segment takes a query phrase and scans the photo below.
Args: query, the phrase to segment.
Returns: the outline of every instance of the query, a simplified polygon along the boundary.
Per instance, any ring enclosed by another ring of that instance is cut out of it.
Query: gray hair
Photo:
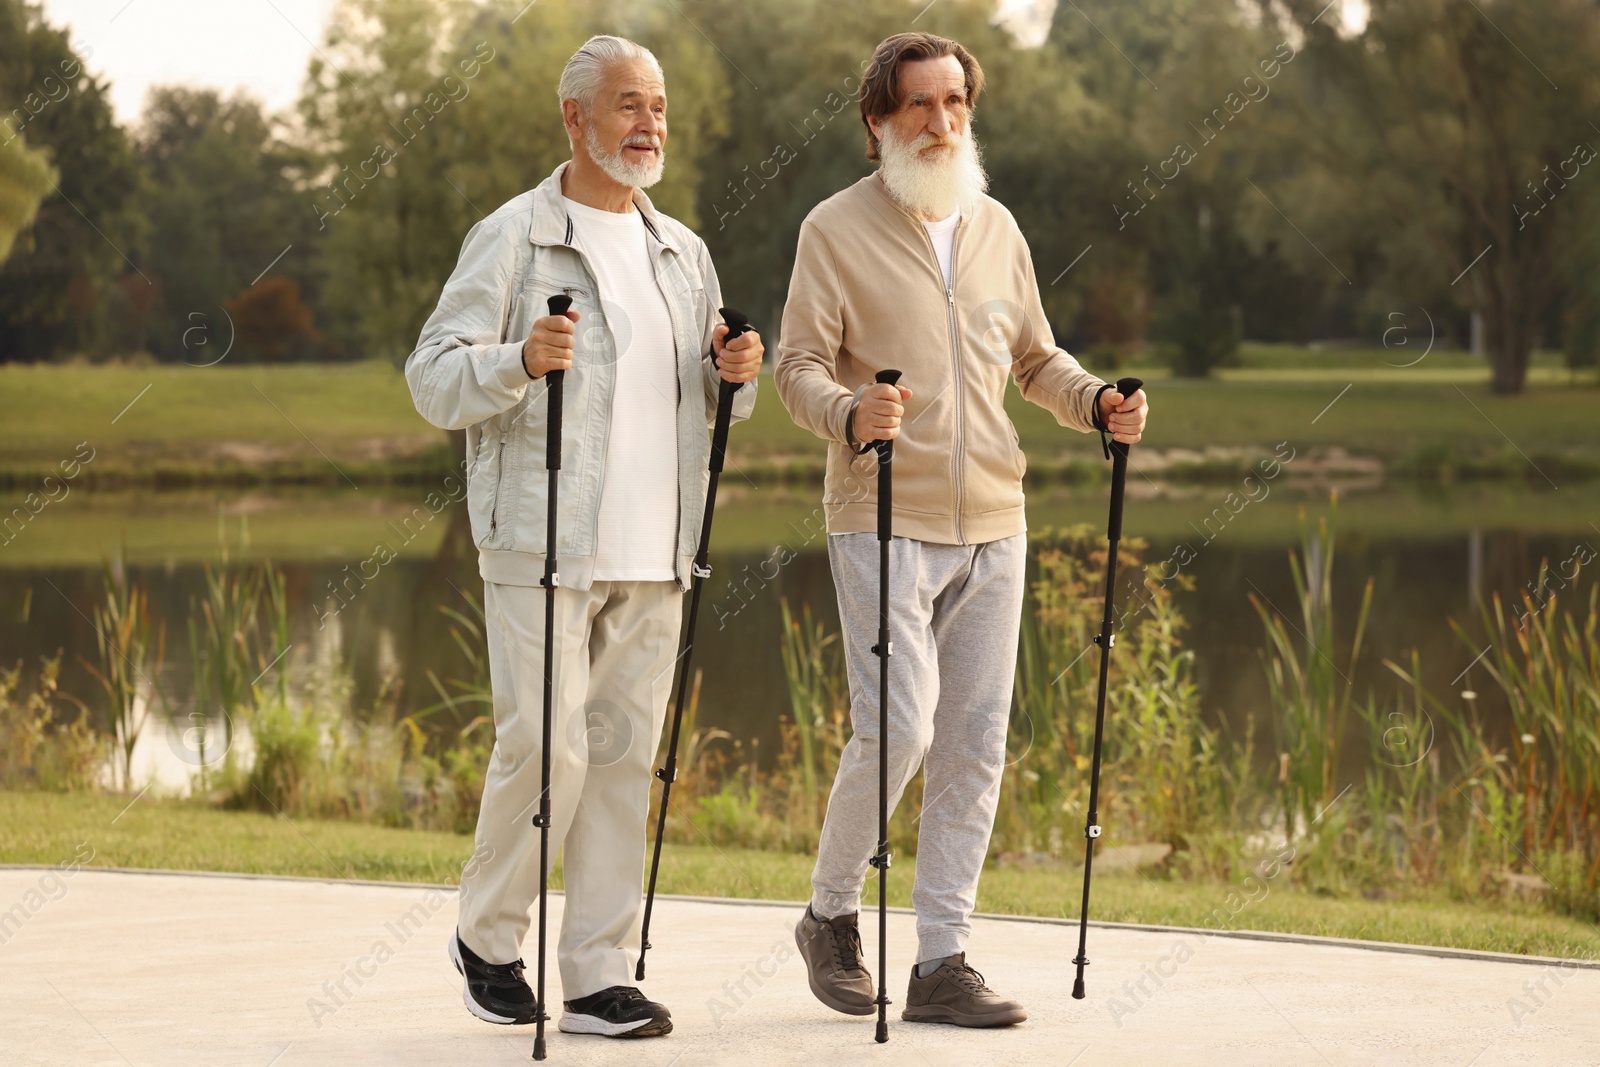
[[[647,61],[656,75],[664,82],[664,75],[657,59],[648,49],[628,39],[607,35],[597,35],[592,37],[569,58],[562,72],[558,85],[558,99],[563,102],[568,99],[575,99],[586,112],[590,110],[607,67],[616,61],[628,59],[641,59]]]

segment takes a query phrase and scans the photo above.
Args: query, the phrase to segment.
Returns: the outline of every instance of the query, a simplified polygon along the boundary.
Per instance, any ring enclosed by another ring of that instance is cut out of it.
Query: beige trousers
[[[588,591],[558,587],[555,596],[555,649],[552,709],[550,858],[563,853],[565,897],[556,955],[562,1000],[576,999],[615,985],[631,985],[639,948],[647,816],[656,754],[672,682],[682,610],[682,594],[673,582],[596,581]],[[539,892],[539,830],[531,823],[540,806],[545,589],[486,583],[484,604],[496,734],[476,834],[476,861],[463,870],[458,929],[465,945],[488,962],[504,964],[521,957]]]

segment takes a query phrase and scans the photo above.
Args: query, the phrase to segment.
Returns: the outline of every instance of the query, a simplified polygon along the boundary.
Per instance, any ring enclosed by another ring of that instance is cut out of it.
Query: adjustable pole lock
[[[869,858],[869,865],[880,870],[886,870],[892,865],[891,858],[891,853],[887,852],[880,853]]]
[[[709,565],[701,565],[694,562],[691,566],[692,574],[696,577],[703,579],[711,577],[712,570]]]
[[[532,818],[532,825],[542,828],[546,828],[551,826],[551,821],[550,816],[542,814],[535,814]]]
[[[1108,648],[1113,648],[1115,644],[1115,634],[1109,634],[1103,635],[1097,634],[1092,638],[1094,644]]]
[[[888,656],[892,656],[892,640],[883,644],[875,644],[871,646],[870,650],[874,655]]]
[[[670,782],[675,781],[677,774],[677,769],[675,765],[670,771],[665,767],[658,768],[655,772],[655,777],[664,782]]]
[[[1099,838],[1102,833],[1102,827],[1097,824],[1091,824],[1086,827],[1086,836],[1091,839]]]

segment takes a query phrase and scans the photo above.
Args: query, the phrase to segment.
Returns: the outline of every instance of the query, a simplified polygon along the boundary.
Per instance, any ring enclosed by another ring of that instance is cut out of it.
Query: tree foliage
[[[1447,341],[1465,342],[1469,320],[1481,321],[1496,390],[1519,391],[1535,347],[1563,347],[1576,368],[1600,354],[1600,196],[1593,59],[1600,51],[1600,12],[1590,0],[1372,1],[1365,25],[1349,26],[1322,0],[1153,0],[1057,4],[1047,32],[1019,39],[990,0],[872,3],[826,0],[339,0],[314,52],[296,108],[271,116],[249,99],[178,87],[153,91],[133,141],[112,123],[103,96],[61,34],[19,0],[0,0],[0,81],[36,157],[0,147],[0,230],[21,228],[0,295],[0,360],[135,348],[181,360],[186,330],[237,305],[256,314],[257,341],[238,347],[239,358],[404,357],[473,223],[540,181],[569,155],[555,85],[567,57],[592,33],[628,35],[656,51],[668,78],[670,134],[666,177],[650,197],[707,239],[729,299],[776,333],[800,222],[817,203],[870,172],[855,95],[869,55],[880,39],[911,27],[956,37],[978,55],[988,79],[974,119],[994,195],[1013,212],[1031,245],[1044,306],[1060,343],[1095,363],[1114,365],[1154,347],[1181,373],[1203,375],[1231,359],[1241,340],[1377,339],[1396,313],[1427,312]],[[61,175],[29,227],[27,185],[46,161]],[[259,317],[273,307],[290,318],[274,326]]]
[[[127,303],[117,277],[132,267],[128,254],[141,232],[136,206],[142,179],[127,134],[114,123],[105,85],[88,74],[65,32],[47,25],[39,8],[16,0],[0,0],[0,125],[6,138],[21,134],[28,146],[52,165],[58,177],[0,268],[0,360],[38,360],[58,354],[119,345],[116,329]]]

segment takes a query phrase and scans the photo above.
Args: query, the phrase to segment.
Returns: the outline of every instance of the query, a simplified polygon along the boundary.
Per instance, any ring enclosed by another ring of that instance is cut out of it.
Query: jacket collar
[[[562,162],[533,190],[533,209],[528,240],[535,244],[547,245],[570,244],[572,239],[572,224],[564,203],[561,187],[561,178],[571,159]],[[680,250],[668,234],[650,200],[642,189],[634,189],[633,202],[636,209],[640,211],[646,227],[657,242],[666,249],[675,253]]]
[[[912,213],[892,195],[882,177],[881,167],[875,169],[871,175],[861,179],[861,184],[870,190],[872,195],[916,225],[920,227],[923,221]],[[964,230],[972,218],[980,210],[984,198],[980,195],[977,205],[970,211],[963,210],[957,224],[957,230]]]

